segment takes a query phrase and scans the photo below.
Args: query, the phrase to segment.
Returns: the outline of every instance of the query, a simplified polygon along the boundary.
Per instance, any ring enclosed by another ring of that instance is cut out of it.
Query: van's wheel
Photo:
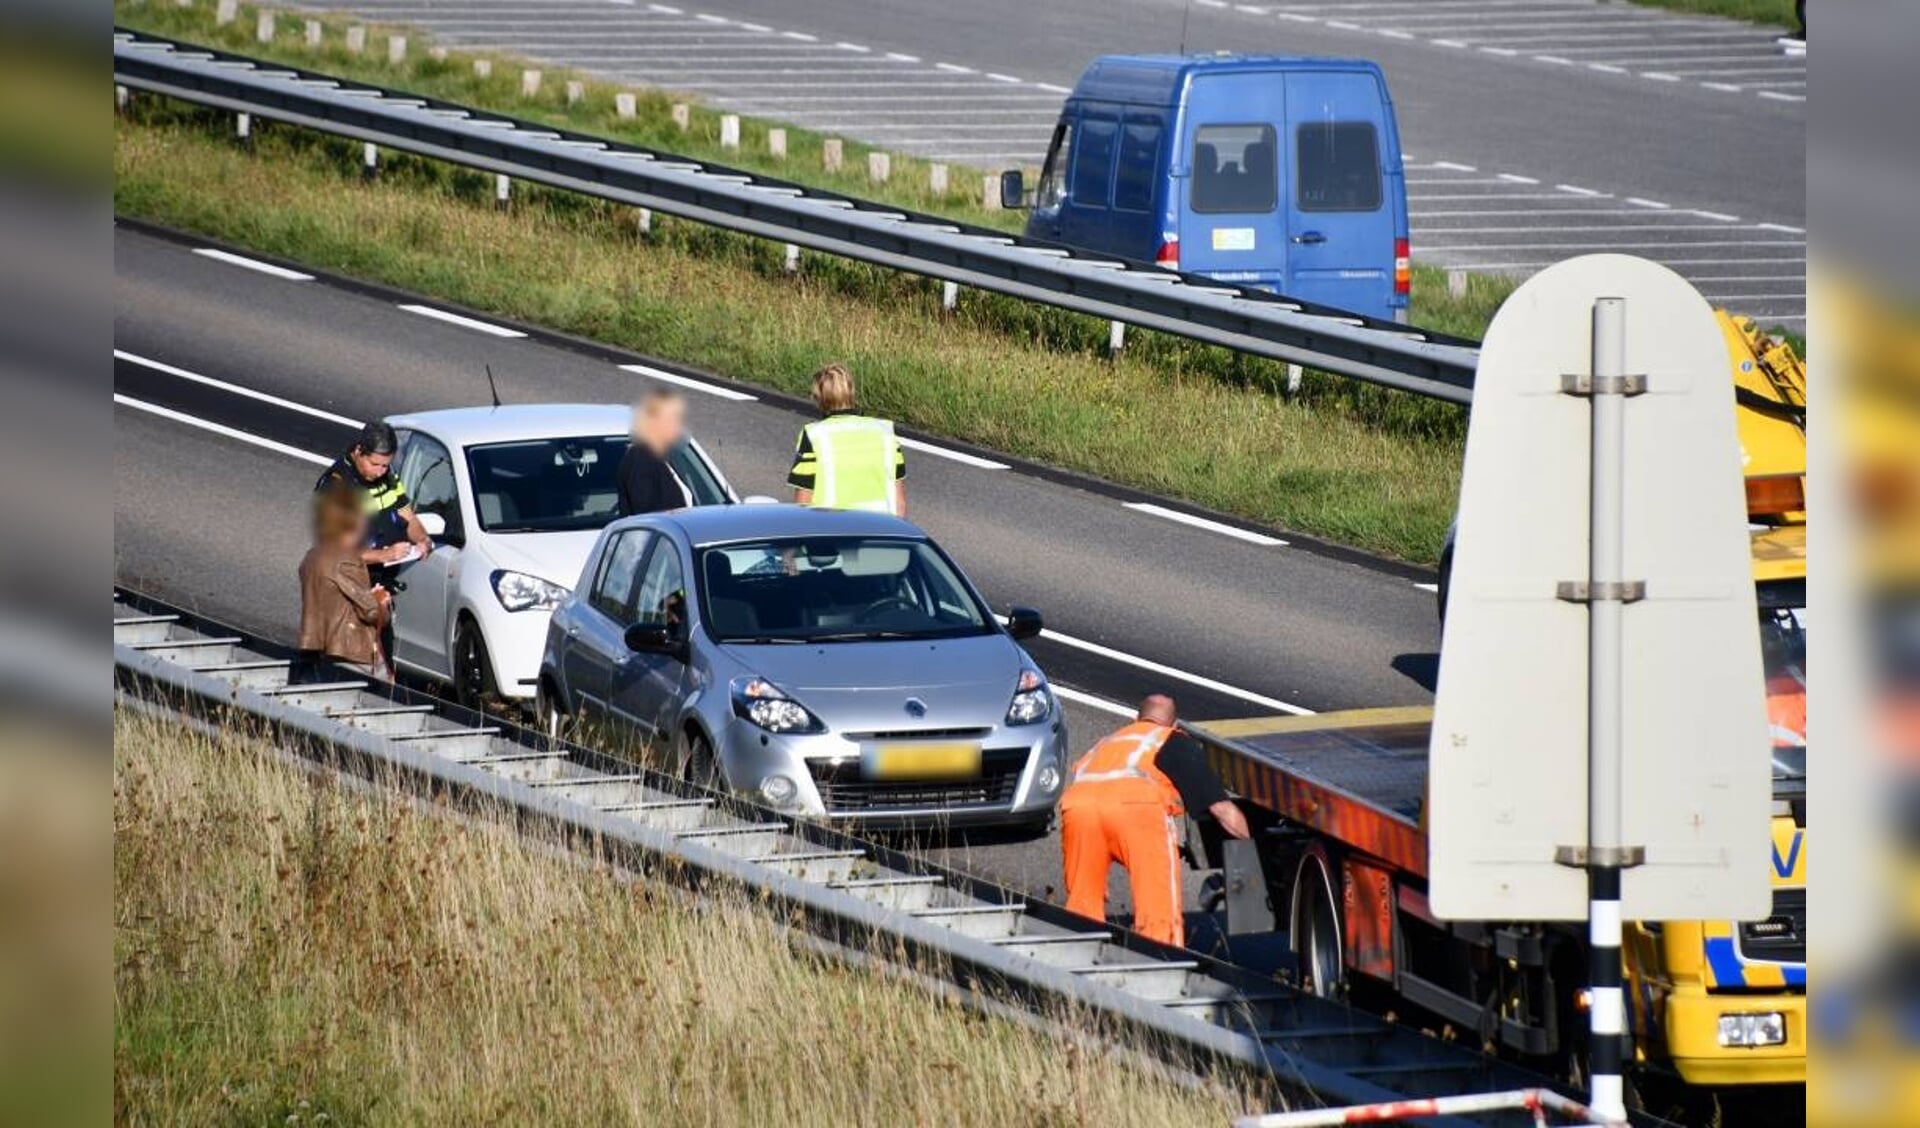
[[[456,701],[464,707],[483,712],[486,700],[496,695],[485,643],[478,628],[470,621],[463,621],[456,632],[454,649],[453,684]]]
[[[677,758],[681,777],[698,786],[710,789],[722,789],[724,782],[719,771],[711,743],[698,729],[691,729],[682,733],[680,740],[680,754]]]
[[[1331,877],[1325,859],[1317,853],[1310,853],[1301,859],[1296,876],[1290,940],[1302,986],[1315,996],[1323,998],[1343,998],[1347,989],[1342,942]]]

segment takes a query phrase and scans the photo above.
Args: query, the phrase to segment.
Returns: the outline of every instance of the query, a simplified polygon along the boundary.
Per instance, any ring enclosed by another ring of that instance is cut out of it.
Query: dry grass
[[[576,860],[487,820],[455,819],[410,801],[317,781],[238,737],[208,738],[121,710],[115,723],[115,1121],[134,1124],[479,1124],[1120,1125],[1223,1124],[1244,1098],[1219,1088],[1187,1088],[893,980],[826,962],[795,947],[792,936],[742,902],[717,894],[696,904],[677,890]]]

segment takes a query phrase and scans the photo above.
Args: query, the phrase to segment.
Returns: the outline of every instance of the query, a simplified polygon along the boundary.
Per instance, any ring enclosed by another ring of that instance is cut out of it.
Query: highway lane
[[[485,365],[492,365],[506,400],[628,401],[649,379],[619,366],[647,360],[582,342],[500,336],[407,311],[418,300],[323,279],[295,281],[196,253],[195,246],[122,228],[116,231],[115,393],[143,405],[116,408],[116,574],[119,580],[274,637],[289,638],[298,612],[294,570],[305,543],[302,503],[323,458],[345,445],[352,421],[403,411],[486,402]],[[1088,707],[1079,693],[1111,703],[1170,688],[1195,719],[1267,712],[1278,706],[1315,709],[1425,701],[1435,639],[1432,597],[1401,569],[1373,567],[1291,545],[1257,544],[1123,507],[1123,497],[1015,469],[985,469],[920,450],[909,456],[912,515],[947,546],[997,607],[1032,602],[1068,640],[1037,640],[1034,655],[1068,694],[1069,725],[1079,746],[1118,722],[1109,708]],[[746,493],[780,493],[793,437],[806,416],[790,405],[749,388],[763,399],[742,402],[689,389],[693,429],[736,486]],[[1056,849],[988,840],[958,844],[957,859],[1036,891],[1058,882]]]
[[[990,168],[1039,163],[1062,97],[1090,58],[1109,51],[1172,51],[1184,35],[1189,49],[1363,56],[1382,63],[1394,92],[1408,152],[1414,255],[1435,264],[1523,274],[1582,251],[1619,250],[1668,262],[1717,303],[1798,329],[1805,314],[1805,60],[1782,55],[1769,29],[1594,0],[1336,0],[1261,4],[1173,0],[985,0],[962,6],[935,0],[822,0],[801,7],[779,0],[668,4],[572,0],[355,0],[352,9],[427,27],[444,41],[577,65],[618,80],[691,92],[717,105],[852,136],[903,151]]]

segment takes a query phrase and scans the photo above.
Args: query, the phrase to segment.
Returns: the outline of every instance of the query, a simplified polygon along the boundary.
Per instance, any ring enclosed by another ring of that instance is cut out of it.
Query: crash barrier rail
[[[1603,1121],[1587,1106],[1547,1089],[1527,1089],[1503,1092],[1269,1114],[1246,1117],[1234,1121],[1233,1128],[1336,1128],[1341,1125],[1400,1122],[1416,1117],[1486,1112],[1500,1110],[1520,1110],[1530,1114],[1537,1128],[1548,1128],[1548,1112],[1569,1118],[1580,1128],[1618,1128],[1621,1122]]]
[[[543,828],[697,890],[709,882],[730,883],[824,939],[1040,1011],[1095,1015],[1090,1026],[1124,1032],[1195,1071],[1235,1065],[1270,1078],[1287,1098],[1301,1105],[1369,1103],[1538,1085],[1540,1078],[1509,1064],[1193,951],[1169,948],[888,846],[868,842],[821,823],[795,819],[400,686],[373,682],[330,666],[306,672],[290,650],[125,589],[115,589],[113,624],[116,690],[120,698],[212,724],[232,724],[343,772],[434,794],[476,809],[509,812],[526,828]],[[1530,1121],[1497,1111],[1473,1122],[1517,1126]]]
[[[654,151],[417,96],[117,28],[114,37],[114,81],[118,86],[242,113],[668,214],[741,233],[1050,305],[1456,403],[1468,403],[1478,354],[1476,343],[1217,281],[899,209],[660,151]]]

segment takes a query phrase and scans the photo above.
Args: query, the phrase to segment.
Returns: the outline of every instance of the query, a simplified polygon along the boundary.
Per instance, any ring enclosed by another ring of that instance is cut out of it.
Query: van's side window
[[[1104,207],[1109,203],[1109,186],[1117,122],[1086,117],[1080,124],[1074,153],[1069,193],[1072,202],[1079,206]]]
[[[1373,211],[1382,205],[1381,175],[1375,126],[1369,122],[1322,122],[1299,125],[1296,132],[1298,206],[1302,212]]]
[[[1277,171],[1274,127],[1263,124],[1201,126],[1195,133],[1191,195],[1191,208],[1198,213],[1267,213],[1277,205]]]
[[[1065,197],[1066,163],[1072,150],[1073,124],[1070,120],[1062,120],[1057,126],[1046,157],[1036,192],[1035,208],[1042,209],[1057,207]]]
[[[1144,212],[1152,208],[1163,126],[1157,120],[1130,118],[1123,123],[1114,191],[1114,206],[1116,210]]]

